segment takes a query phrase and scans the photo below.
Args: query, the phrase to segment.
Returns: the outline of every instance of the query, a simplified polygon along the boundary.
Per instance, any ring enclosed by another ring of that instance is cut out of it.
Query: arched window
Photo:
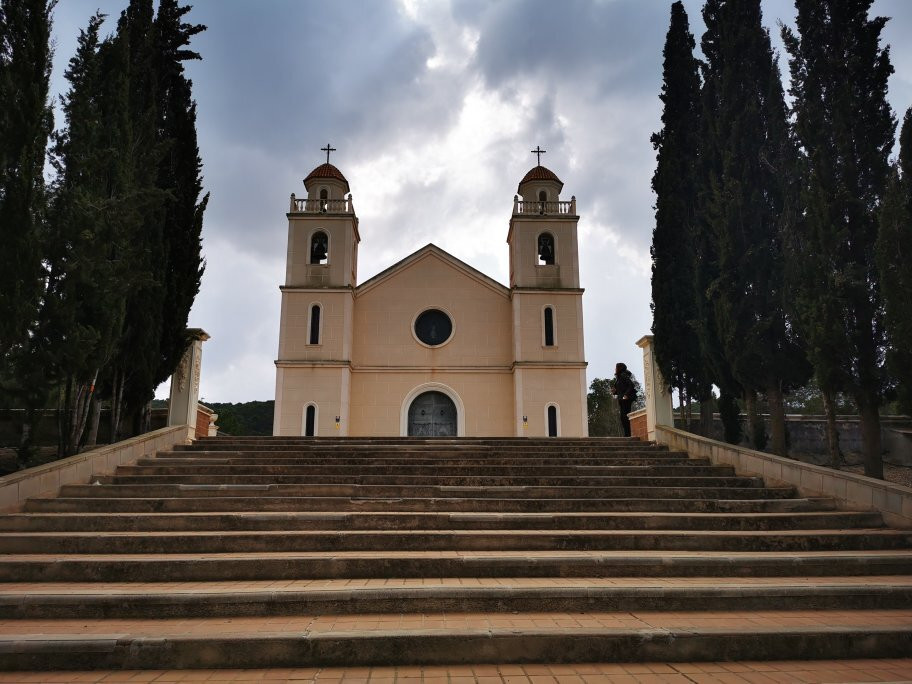
[[[315,404],[308,404],[305,408],[303,436],[311,437],[316,435],[316,416],[317,410]]]
[[[326,233],[322,231],[314,233],[311,240],[310,261],[311,264],[322,264],[328,261],[328,237]]]
[[[539,265],[553,265],[555,262],[555,250],[554,239],[551,234],[546,232],[539,235],[538,238],[538,249]]]
[[[547,407],[547,433],[549,437],[554,437],[558,436],[558,407],[552,404]]]
[[[317,303],[311,306],[310,317],[308,344],[315,345],[320,344],[321,318],[321,307]]]
[[[538,194],[539,208],[539,214],[546,214],[546,205],[548,198],[546,190],[540,190]]]
[[[550,347],[555,345],[554,336],[554,314],[552,306],[546,306],[543,311],[544,342],[544,346]]]
[[[324,213],[328,210],[328,190],[325,188],[321,188],[319,193],[320,205],[321,212]]]

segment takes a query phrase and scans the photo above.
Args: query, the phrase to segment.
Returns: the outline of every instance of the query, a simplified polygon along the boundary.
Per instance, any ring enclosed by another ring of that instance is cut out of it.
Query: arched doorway
[[[428,391],[418,395],[409,406],[407,436],[438,437],[457,437],[457,411],[455,403],[444,393],[437,391]]]

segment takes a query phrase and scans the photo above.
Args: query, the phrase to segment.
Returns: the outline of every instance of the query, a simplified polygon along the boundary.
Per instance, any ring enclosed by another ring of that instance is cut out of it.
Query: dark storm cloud
[[[599,83],[602,90],[640,90],[651,87],[655,77],[655,64],[660,63],[663,35],[654,28],[667,23],[668,8],[665,2],[592,2],[573,0],[557,3],[550,0],[508,0],[491,4],[479,17],[478,24],[481,34],[477,54],[477,62],[490,87],[496,88],[507,82],[519,79],[530,89],[544,78],[551,81],[587,81]]]

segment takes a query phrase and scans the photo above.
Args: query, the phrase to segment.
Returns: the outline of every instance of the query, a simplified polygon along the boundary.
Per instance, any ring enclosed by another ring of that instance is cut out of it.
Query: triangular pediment
[[[505,297],[509,297],[510,289],[432,243],[429,243],[361,284],[355,289],[356,295],[365,293],[393,279],[399,274],[421,262],[430,259],[438,261],[443,267],[450,268],[470,279]]]

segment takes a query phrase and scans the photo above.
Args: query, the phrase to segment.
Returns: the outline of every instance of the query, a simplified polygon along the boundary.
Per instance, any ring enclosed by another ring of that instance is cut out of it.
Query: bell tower
[[[329,155],[336,149],[326,144],[327,161],[313,169],[304,180],[306,198],[291,195],[288,213],[288,234],[285,284],[280,287],[282,298],[273,432],[277,435],[342,436],[347,435],[353,333],[354,289],[357,283],[358,225],[348,182],[340,170],[329,162]]]
[[[540,164],[540,157],[546,152],[538,147],[531,152],[537,155],[539,163],[526,174],[519,183],[507,236],[510,258],[510,284],[513,314],[514,382],[516,417],[516,435],[524,436],[588,435],[582,301],[583,291],[580,287],[577,233],[578,216],[575,196],[566,202],[559,197],[564,185],[556,174]]]

